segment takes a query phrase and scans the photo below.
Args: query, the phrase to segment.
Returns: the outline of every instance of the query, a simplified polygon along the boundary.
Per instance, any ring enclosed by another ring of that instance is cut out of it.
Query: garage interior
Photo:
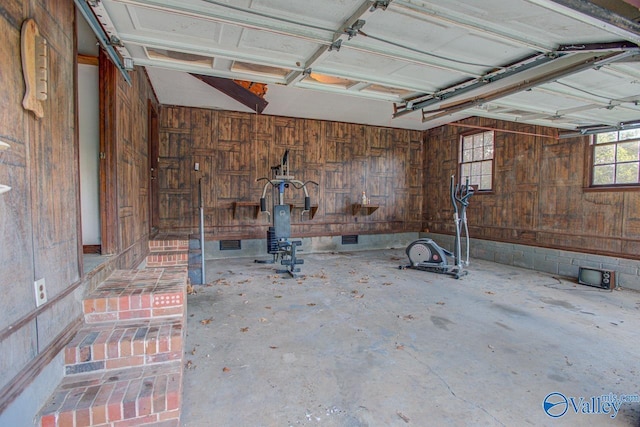
[[[0,30],[7,35],[0,54],[3,60],[0,147],[0,216],[2,224],[0,279],[7,293],[0,315],[0,425],[152,425],[157,426],[256,425],[640,425],[637,329],[640,304],[640,3],[633,0],[493,0],[479,1],[246,0],[231,2],[212,0],[11,0],[0,5]],[[456,227],[450,191],[450,177],[473,188],[467,211],[470,261],[461,279],[413,268],[404,248],[419,239],[431,239],[453,253]],[[291,252],[273,252],[270,237],[286,215],[287,250],[298,247],[299,273],[277,272]]]

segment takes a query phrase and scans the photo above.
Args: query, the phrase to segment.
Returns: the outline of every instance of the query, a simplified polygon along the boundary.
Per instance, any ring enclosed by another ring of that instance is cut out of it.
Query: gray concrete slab
[[[362,252],[305,255],[304,278],[295,279],[274,273],[274,265],[260,265],[247,258],[209,261],[206,274],[210,285],[197,287],[197,294],[189,295],[182,426],[511,426],[534,425],[575,426],[640,426],[640,402],[619,403],[621,395],[640,395],[640,293],[630,290],[605,291],[580,285],[547,274],[473,259],[469,275],[459,280],[432,273],[396,268],[407,261],[403,249]],[[543,401],[549,395],[551,417],[544,412]],[[615,403],[617,412],[613,418],[613,404],[604,404],[603,394]]]

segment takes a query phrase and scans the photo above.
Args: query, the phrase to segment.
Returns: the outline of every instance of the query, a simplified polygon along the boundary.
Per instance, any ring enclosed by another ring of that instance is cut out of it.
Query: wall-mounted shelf
[[[236,218],[236,215],[238,208],[242,208],[246,207],[253,208],[254,210],[254,217],[258,219],[260,205],[258,202],[244,201],[235,201],[237,202],[233,202],[233,218]]]
[[[260,209],[260,204],[256,202],[246,201],[237,201],[233,203],[233,218],[236,218],[237,213],[239,208],[254,208],[254,217],[257,218],[259,217]],[[313,219],[318,209],[318,205],[311,205],[309,213],[309,219]],[[289,204],[291,213],[295,209],[304,210],[304,205]]]
[[[353,215],[357,215],[359,214],[366,215],[370,215],[374,212],[379,208],[379,206],[371,205],[353,204],[352,207],[352,211]]]
[[[309,214],[309,218],[311,221],[315,215],[318,209],[318,205],[313,205],[310,207]],[[300,210],[304,209],[304,206],[302,205],[290,205],[292,211],[295,209],[300,209]]]

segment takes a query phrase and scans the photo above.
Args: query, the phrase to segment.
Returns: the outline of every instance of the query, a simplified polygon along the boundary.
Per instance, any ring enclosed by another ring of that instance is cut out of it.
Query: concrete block
[[[619,265],[623,266],[624,267],[633,267],[640,268],[640,261],[621,258],[619,260]]]
[[[585,260],[587,259],[573,259],[572,262],[573,265],[595,268],[601,268],[600,265],[602,265],[598,262],[590,261]]]
[[[599,255],[587,254],[586,256],[586,260],[589,261],[601,263],[618,264],[619,264],[619,259],[617,258]]]
[[[562,276],[569,277],[577,278],[578,276],[579,271],[579,267],[576,265],[561,263],[559,264],[558,265],[558,274]]]
[[[627,289],[632,289],[640,292],[640,276],[635,275],[631,275],[622,273],[617,275],[617,286]]]
[[[558,274],[558,262],[548,261],[544,256],[539,258],[534,258],[534,270],[540,271],[552,274]]]
[[[534,247],[534,253],[549,255],[557,256],[561,255],[561,250],[546,248],[538,247]]]
[[[509,265],[513,265],[514,257],[514,253],[510,251],[498,251],[494,253],[494,261],[498,263]]]
[[[513,261],[513,265],[518,267],[530,269],[534,269],[534,259],[532,255],[534,253],[530,252],[531,253],[524,252],[522,256],[516,256],[514,253]]]

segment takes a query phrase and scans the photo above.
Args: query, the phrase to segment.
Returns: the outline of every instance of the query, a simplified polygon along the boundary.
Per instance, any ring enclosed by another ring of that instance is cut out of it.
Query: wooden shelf
[[[256,202],[246,201],[237,201],[233,203],[233,216],[235,219],[239,208],[244,208],[246,207],[250,208],[254,208],[254,214],[255,218],[258,218],[260,211],[260,204]],[[313,219],[318,209],[318,205],[311,205],[309,213],[309,219]],[[304,205],[289,204],[291,213],[295,209],[304,209]]]
[[[309,218],[311,221],[315,215],[318,209],[318,205],[313,205],[310,207],[309,214]],[[300,209],[300,210],[304,209],[304,205],[296,205],[290,204],[291,211],[293,211],[295,209]]]
[[[257,218],[259,214],[259,212],[260,204],[256,202],[246,201],[235,201],[237,202],[233,202],[233,218],[236,218],[236,215],[238,208],[246,207],[250,207],[254,208],[254,217]]]
[[[378,206],[370,205],[354,204],[353,203],[352,208],[353,215],[363,214],[364,215],[370,215],[374,212],[380,207]]]

